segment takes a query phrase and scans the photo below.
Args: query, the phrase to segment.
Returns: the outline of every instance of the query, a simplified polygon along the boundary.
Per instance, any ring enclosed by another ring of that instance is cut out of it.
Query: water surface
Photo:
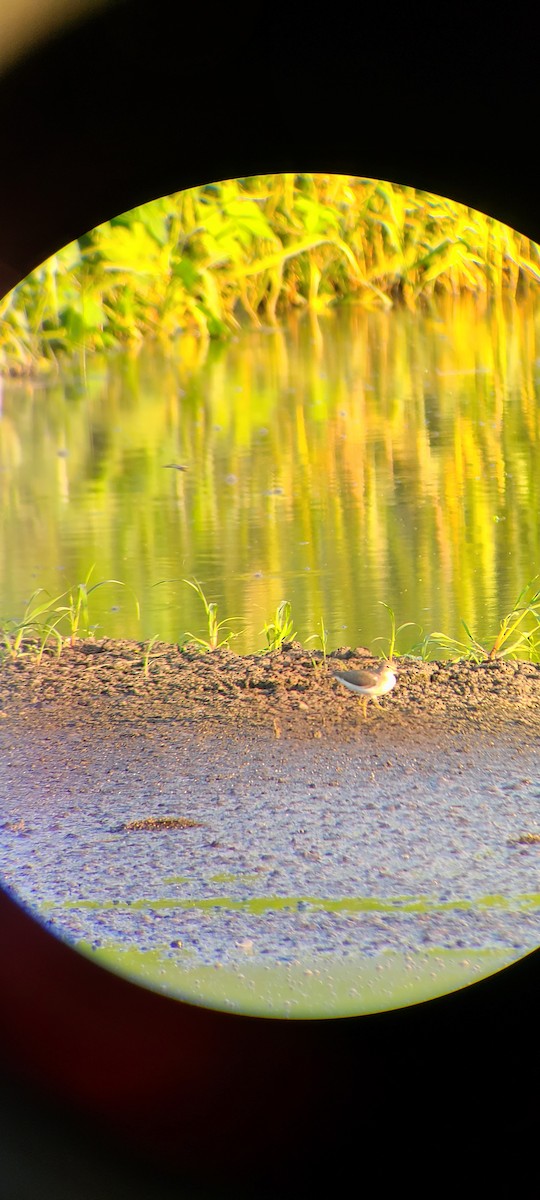
[[[145,348],[137,358],[92,359],[63,380],[6,382],[0,427],[1,505],[0,613],[19,618],[33,589],[44,586],[52,596],[86,578],[93,563],[92,582],[113,578],[130,586],[102,588],[92,594],[90,620],[104,634],[176,641],[186,632],[204,633],[202,604],[181,579],[197,577],[223,617],[238,617],[236,648],[242,652],[264,647],[263,627],[283,599],[290,600],[300,640],[317,633],[323,618],[330,646],[369,644],[390,630],[383,601],[395,610],[397,622],[417,622],[400,636],[405,649],[435,629],[458,635],[462,616],[479,636],[490,633],[540,566],[538,457],[540,452],[538,314],[531,308],[481,311],[470,302],[456,301],[425,317],[397,310],[382,315],[345,307],[318,318],[292,317],[284,328],[243,331],[231,344],[203,346],[184,338],[171,358]]]

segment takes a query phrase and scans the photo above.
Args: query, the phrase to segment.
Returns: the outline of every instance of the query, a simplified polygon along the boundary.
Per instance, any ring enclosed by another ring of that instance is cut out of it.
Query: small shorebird
[[[380,706],[377,698],[389,692],[396,685],[396,676],[389,663],[385,662],[379,666],[364,670],[336,671],[334,677],[346,687],[363,698],[363,705],[364,719],[367,719],[367,703],[369,699],[373,699],[379,708]]]

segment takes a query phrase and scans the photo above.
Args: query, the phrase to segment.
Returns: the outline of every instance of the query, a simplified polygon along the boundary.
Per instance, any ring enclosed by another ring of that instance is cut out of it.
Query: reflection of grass
[[[375,601],[386,595],[399,620],[416,616],[428,632],[437,629],[466,640],[458,620],[462,614],[476,635],[484,630],[482,597],[496,596],[505,563],[522,563],[523,546],[534,544],[534,510],[537,505],[540,429],[530,386],[535,309],[524,305],[503,322],[481,313],[471,300],[447,305],[440,300],[435,311],[439,336],[412,337],[410,316],[400,311],[388,322],[388,373],[374,318],[359,315],[355,304],[320,325],[322,353],[329,375],[323,387],[317,371],[308,369],[314,352],[305,321],[271,338],[244,336],[203,363],[193,339],[178,342],[178,368],[148,348],[137,359],[113,358],[89,367],[87,401],[75,404],[62,378],[41,393],[8,385],[0,448],[0,480],[11,480],[21,445],[27,447],[16,473],[26,504],[4,500],[6,590],[1,615],[19,616],[24,598],[42,581],[53,596],[64,583],[21,576],[29,559],[14,549],[33,540],[30,512],[39,512],[39,562],[68,562],[68,579],[84,579],[88,564],[97,559],[132,585],[142,601],[151,580],[175,573],[168,550],[162,560],[160,547],[173,547],[181,519],[183,570],[204,582],[199,549],[220,583],[220,615],[245,612],[242,592],[251,570],[250,549],[256,547],[258,624],[273,613],[278,594],[290,597],[300,630],[315,632],[304,614],[324,612],[330,625],[336,586],[344,599],[340,607],[349,629],[365,624],[363,587],[369,586]],[[419,395],[405,403],[403,380],[427,370],[436,374],[437,437],[434,441]],[[366,404],[353,390],[344,394],[342,378],[354,375],[356,355],[382,383]],[[380,486],[397,495],[402,477],[408,479],[408,503],[418,514],[418,536],[403,527],[401,504],[380,504]],[[170,605],[144,631],[174,641],[180,631]],[[305,380],[295,404],[281,387],[267,385],[281,374]],[[350,547],[358,545],[368,528],[375,558],[359,568]],[[99,451],[100,533],[95,525],[94,452],[87,453],[87,438]],[[118,618],[103,618],[108,592],[91,597],[105,633],[118,630]],[[240,452],[242,487],[228,490],[216,505],[216,481],[239,471]],[[473,357],[494,364],[494,376],[466,372]],[[399,456],[386,453],[384,434],[390,414]],[[306,580],[299,585],[293,545],[311,543],[301,554]],[[366,597],[370,609],[367,646],[378,631],[377,607]],[[348,490],[360,462],[367,471],[365,487]],[[191,472],[163,471],[163,463],[184,459]],[[283,494],[275,504],[265,495],[278,478]],[[427,624],[421,610],[436,601],[439,614]],[[442,499],[442,509],[424,501],[434,488]],[[121,627],[135,638],[139,632],[134,616]],[[490,625],[497,629],[499,611],[490,604]],[[69,458],[50,453],[65,440]],[[520,568],[506,608],[524,579]],[[397,646],[407,647],[410,630],[403,631]],[[324,571],[316,563],[324,539]],[[514,402],[499,407],[508,387]],[[61,500],[66,482],[71,492],[68,505]],[[304,483],[299,493],[299,445]],[[182,623],[200,632],[194,616]],[[248,636],[232,644],[247,650]],[[509,477],[503,497],[497,482]],[[325,511],[324,492],[335,498]],[[163,492],[164,508],[152,499]],[[463,505],[449,500],[463,492]],[[503,419],[505,436],[495,436]],[[303,502],[287,504],[298,492]],[[500,341],[508,348],[501,362]],[[391,580],[399,581],[399,600]]]

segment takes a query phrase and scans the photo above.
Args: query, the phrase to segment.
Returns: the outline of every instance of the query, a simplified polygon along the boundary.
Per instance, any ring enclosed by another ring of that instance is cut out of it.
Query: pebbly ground
[[[499,661],[476,665],[397,660],[397,687],[363,718],[359,702],[332,677],[335,666],[360,667],[374,661],[364,649],[337,651],[326,659],[295,644],[273,654],[241,657],[225,650],[206,653],[156,644],[147,665],[139,643],[103,640],[78,643],[37,666],[29,654],[3,664],[0,674],[0,872],[5,885],[54,929],[90,952],[125,959],[128,972],[183,994],[177,971],[197,971],[200,994],[212,998],[218,968],[231,995],[242,979],[238,1005],[248,1007],[249,988],[263,995],[262,972],[288,971],[289,999],[267,995],[268,1008],[296,1003],[290,971],[317,983],[339,964],[347,979],[334,1003],[341,1012],[370,1004],[358,991],[359,957],[373,972],[363,986],[382,1007],[373,969],[384,972],[391,956],[401,955],[401,996],[412,965],[422,961],[435,989],[445,989],[442,964],[478,971],[483,957],[499,966],[540,944],[540,665]],[[332,1007],[327,990],[318,1003]]]

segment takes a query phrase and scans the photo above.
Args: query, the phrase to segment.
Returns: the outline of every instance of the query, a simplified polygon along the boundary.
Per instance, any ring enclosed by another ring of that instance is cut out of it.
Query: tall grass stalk
[[[152,648],[158,640],[158,636],[156,633],[146,644],[143,657],[143,675],[146,680],[149,676],[149,660]]]

